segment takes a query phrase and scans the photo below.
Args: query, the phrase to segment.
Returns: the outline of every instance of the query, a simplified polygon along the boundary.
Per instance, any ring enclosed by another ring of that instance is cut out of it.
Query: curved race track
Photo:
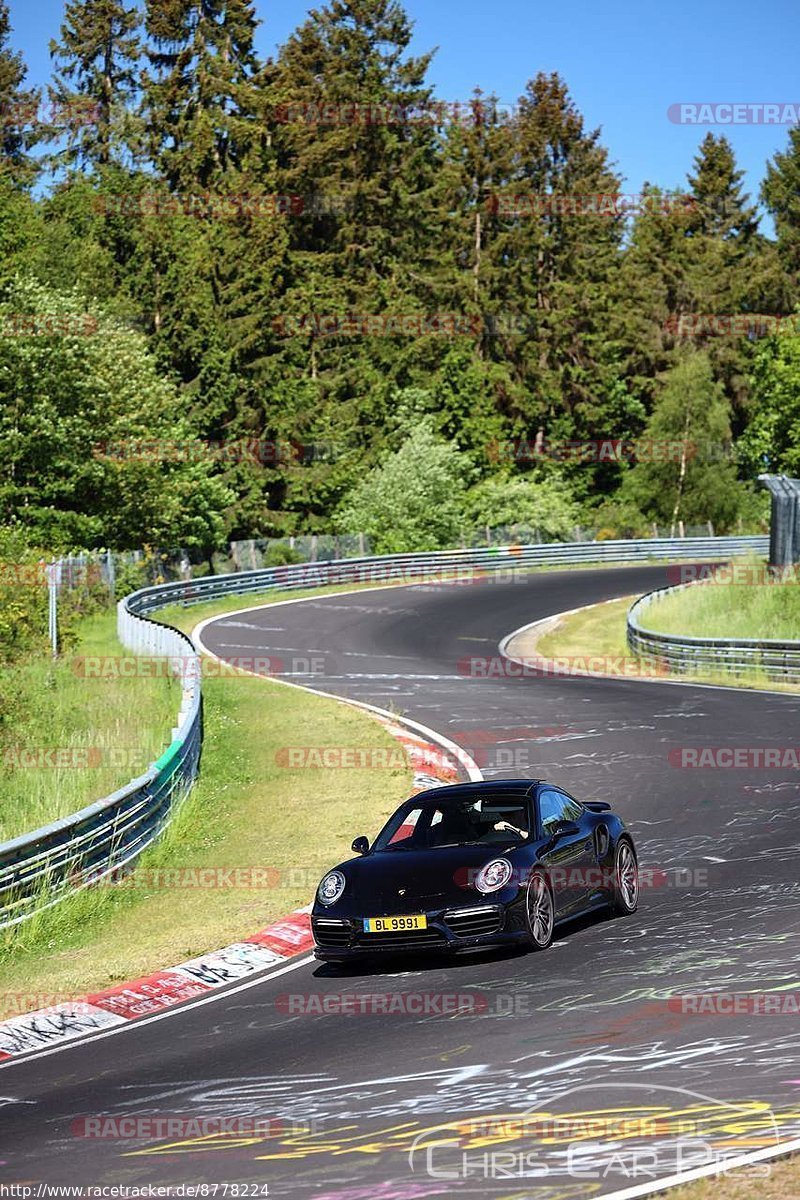
[[[403,712],[476,751],[487,775],[547,776],[581,796],[614,800],[635,833],[643,867],[655,869],[637,915],[621,921],[593,920],[563,932],[548,953],[385,965],[345,976],[312,961],[124,1031],[5,1066],[0,1077],[0,1178],[82,1184],[269,1183],[269,1197],[298,1196],[329,1200],[414,1200],[429,1196],[559,1199],[600,1195],[647,1183],[736,1148],[767,1146],[800,1132],[800,1055],[796,1015],[685,1013],[671,997],[715,991],[791,996],[800,990],[799,779],[794,769],[689,769],[671,765],[668,754],[683,747],[789,747],[795,745],[800,697],[618,679],[468,677],[462,660],[496,655],[499,640],[521,624],[576,606],[665,584],[664,568],[640,567],[617,570],[543,573],[516,582],[406,587],[339,595],[227,616],[205,628],[204,645],[225,658],[274,653],[287,662],[314,654],[321,672],[294,680]],[[283,1122],[268,1133],[176,1145],[79,1138],[70,1130],[73,1119],[96,1114],[268,1118]],[[476,1002],[468,1014],[290,1015],[279,995],[469,994]],[[313,730],[298,731],[297,744],[313,744]],[[366,813],[359,833],[376,831]],[[320,837],[325,838],[325,808],[320,804]]]

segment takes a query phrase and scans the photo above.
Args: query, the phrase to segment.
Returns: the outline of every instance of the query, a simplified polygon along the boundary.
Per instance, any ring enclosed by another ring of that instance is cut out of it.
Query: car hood
[[[445,847],[432,850],[394,850],[380,851],[344,862],[339,868],[347,878],[346,901],[354,905],[375,904],[408,910],[409,905],[437,900],[447,903],[464,903],[481,896],[471,884],[481,867],[496,857],[508,857],[513,861],[516,847],[492,846],[478,846]]]

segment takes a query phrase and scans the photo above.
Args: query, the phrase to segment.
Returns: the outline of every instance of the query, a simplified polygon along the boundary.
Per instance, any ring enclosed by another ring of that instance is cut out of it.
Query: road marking
[[[89,1042],[95,1042],[132,1029],[138,1029],[161,1020],[222,1000],[286,974],[314,962],[314,956],[310,955],[296,961],[291,961],[281,968],[245,981],[227,990],[219,991],[150,1016],[140,1018],[85,1037],[60,1045],[18,1056],[0,1064],[0,1070],[27,1063],[58,1053],[83,1046]]]

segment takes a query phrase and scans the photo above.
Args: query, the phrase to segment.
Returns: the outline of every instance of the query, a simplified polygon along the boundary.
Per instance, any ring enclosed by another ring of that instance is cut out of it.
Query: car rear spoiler
[[[595,800],[593,801],[584,801],[584,806],[594,812],[605,812],[611,810],[611,805],[607,802],[599,800]]]

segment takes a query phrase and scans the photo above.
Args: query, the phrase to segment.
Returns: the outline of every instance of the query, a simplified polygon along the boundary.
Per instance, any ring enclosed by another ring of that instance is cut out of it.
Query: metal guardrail
[[[647,628],[644,622],[648,614],[665,598],[691,587],[707,586],[703,581],[659,589],[641,596],[630,608],[627,617],[627,638],[631,651],[638,656],[679,674],[688,674],[700,672],[726,674],[736,676],[755,672],[762,673],[770,680],[781,682],[797,682],[800,678],[800,641],[765,639],[759,640],[695,637],[660,633]]]
[[[181,711],[170,748],[145,774],[118,791],[75,814],[0,846],[0,929],[22,921],[78,891],[128,867],[157,838],[191,788],[198,771],[202,737],[202,717],[199,659],[189,638],[173,628],[151,619],[149,615],[172,604],[191,605],[223,597],[347,584],[443,579],[466,579],[538,566],[644,562],[654,559],[722,560],[746,553],[767,553],[767,538],[749,537],[699,538],[545,544],[386,556],[290,565],[152,586],[129,595],[118,604],[118,632],[121,643],[133,653],[165,657],[184,686]]]
[[[745,554],[766,554],[768,545],[767,537],[700,537],[683,539],[671,538],[573,543],[558,543],[391,555],[288,565],[221,576],[210,576],[144,588],[128,597],[133,611],[144,615],[171,604],[192,605],[224,596],[344,584],[405,582],[470,573],[510,571],[530,567],[643,562],[662,559],[685,559],[701,561],[730,558]]]
[[[199,659],[189,638],[176,630],[131,613],[123,600],[118,607],[120,631],[124,630],[123,643],[134,652],[168,657],[171,671],[182,683],[182,703],[170,746],[144,774],[116,792],[70,816],[0,846],[0,929],[19,923],[76,892],[126,868],[158,837],[190,790],[198,771],[202,736]]]

